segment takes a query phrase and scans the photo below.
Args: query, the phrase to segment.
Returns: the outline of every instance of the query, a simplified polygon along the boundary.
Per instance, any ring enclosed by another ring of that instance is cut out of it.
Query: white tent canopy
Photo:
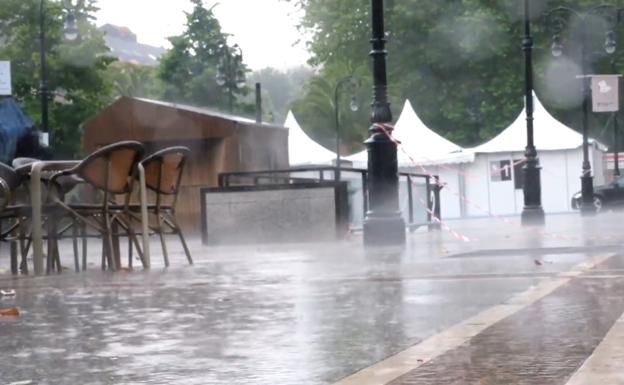
[[[547,111],[533,92],[534,110],[534,143],[537,151],[560,150],[580,148],[583,142],[582,135],[557,120]],[[524,151],[527,141],[526,116],[526,106],[514,122],[507,128],[494,138],[483,144],[467,151],[479,153],[518,152]],[[598,142],[590,138],[590,143],[595,143],[601,150],[606,151],[606,147]]]
[[[284,124],[289,130],[288,139],[288,144],[289,162],[290,166],[317,165],[326,165],[331,164],[336,158],[336,154],[317,143],[312,139],[302,130],[291,111],[289,111]]]
[[[461,152],[462,148],[439,135],[427,127],[417,115],[410,102],[406,100],[401,114],[396,123],[392,136],[401,142],[397,152],[399,167],[409,167],[415,164],[456,163],[469,162],[473,160],[473,155]],[[365,166],[367,162],[367,151],[365,150],[345,158],[350,161],[359,166]]]

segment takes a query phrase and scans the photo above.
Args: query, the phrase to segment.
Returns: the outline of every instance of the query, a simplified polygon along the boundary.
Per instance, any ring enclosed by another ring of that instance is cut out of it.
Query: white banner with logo
[[[593,112],[614,112],[619,110],[619,77],[622,75],[592,75],[591,80],[592,100]]]
[[[11,74],[10,61],[0,61],[0,95],[12,95]]]

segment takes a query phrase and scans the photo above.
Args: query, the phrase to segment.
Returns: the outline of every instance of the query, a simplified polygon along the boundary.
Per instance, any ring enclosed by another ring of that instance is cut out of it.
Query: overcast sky
[[[295,27],[300,17],[293,5],[279,0],[204,0],[204,4],[209,7],[213,4],[218,3],[214,11],[221,24],[223,31],[232,35],[229,44],[237,43],[242,48],[245,62],[250,68],[255,70],[270,66],[282,69],[306,63],[308,57],[303,44],[292,45],[300,38]],[[191,3],[187,0],[98,0],[99,9],[97,24],[109,23],[130,28],[138,37],[139,42],[159,46],[167,46],[166,37],[181,33],[184,27],[185,19],[183,12],[192,10]]]

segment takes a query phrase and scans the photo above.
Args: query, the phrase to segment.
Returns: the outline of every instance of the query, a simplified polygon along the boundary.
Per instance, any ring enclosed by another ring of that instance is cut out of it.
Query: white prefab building
[[[462,216],[474,217],[478,216],[520,214],[523,208],[522,171],[526,141],[526,110],[523,110],[516,120],[506,129],[493,139],[477,147],[465,151],[474,153],[474,161],[463,168],[465,200],[462,200]],[[564,125],[549,114],[534,94],[534,139],[541,167],[542,206],[546,213],[553,213],[571,211],[571,197],[580,190],[580,181],[582,161],[582,135]],[[589,143],[589,156],[595,185],[605,183],[605,160],[606,146],[590,138]]]

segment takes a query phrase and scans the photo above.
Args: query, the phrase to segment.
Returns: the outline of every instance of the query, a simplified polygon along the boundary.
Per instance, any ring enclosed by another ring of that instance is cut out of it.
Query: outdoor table
[[[32,245],[34,270],[36,275],[40,275],[44,274],[43,232],[42,193],[42,178],[49,172],[60,171],[76,165],[80,161],[38,161],[31,164],[30,177],[30,190],[32,214]],[[147,205],[147,196],[145,184],[144,170],[139,163],[138,170],[139,174],[141,218],[143,237],[143,252],[144,256],[143,261],[145,268],[149,268],[150,264],[148,222]]]

